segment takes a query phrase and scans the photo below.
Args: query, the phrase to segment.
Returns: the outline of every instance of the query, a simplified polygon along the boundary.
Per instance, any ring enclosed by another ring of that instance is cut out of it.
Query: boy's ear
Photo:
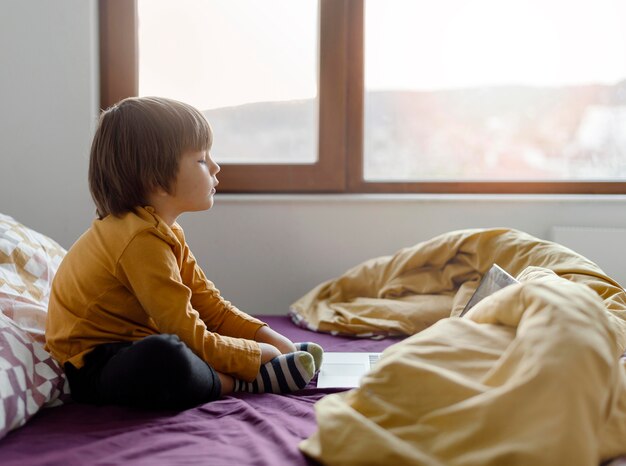
[[[164,197],[169,196],[170,192],[169,194],[162,186],[158,185],[155,185],[151,190],[152,195],[160,197]]]

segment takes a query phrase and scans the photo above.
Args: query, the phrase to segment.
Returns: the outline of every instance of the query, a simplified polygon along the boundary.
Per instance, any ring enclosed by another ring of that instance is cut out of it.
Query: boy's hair
[[[89,187],[100,219],[110,214],[117,216],[132,211],[137,207],[146,205],[149,193],[159,187],[172,194],[172,184],[178,172],[180,156],[185,152],[208,150],[212,144],[212,131],[206,119],[198,110],[187,104],[170,99],[154,97],[126,98],[101,113],[91,148],[89,168]]]

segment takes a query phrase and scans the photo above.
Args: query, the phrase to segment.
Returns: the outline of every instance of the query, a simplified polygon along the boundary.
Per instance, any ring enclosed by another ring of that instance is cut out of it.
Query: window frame
[[[626,194],[626,182],[618,181],[436,181],[388,182],[363,180],[364,93],[364,0],[320,0],[319,21],[319,92],[318,161],[313,164],[221,164],[223,168],[220,174],[220,192],[253,193],[405,193],[528,194]],[[138,95],[138,59],[137,0],[99,0],[101,107],[106,108],[121,99]]]

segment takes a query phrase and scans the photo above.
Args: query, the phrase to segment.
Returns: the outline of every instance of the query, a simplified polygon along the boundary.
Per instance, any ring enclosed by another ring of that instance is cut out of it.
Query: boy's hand
[[[267,326],[263,326],[256,332],[255,340],[261,344],[266,343],[276,348],[280,353],[284,354],[291,353],[296,351],[294,344],[288,339],[282,335],[276,332]]]

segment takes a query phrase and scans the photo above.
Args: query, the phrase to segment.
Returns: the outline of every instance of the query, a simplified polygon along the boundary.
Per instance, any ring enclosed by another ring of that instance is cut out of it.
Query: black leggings
[[[176,335],[160,334],[150,336],[135,342],[120,342],[99,345],[85,356],[83,368],[77,369],[68,362],[64,367],[70,386],[72,398],[79,402],[102,405],[113,404],[155,409],[166,408],[185,409],[220,398],[221,383],[215,370],[195,354]]]

